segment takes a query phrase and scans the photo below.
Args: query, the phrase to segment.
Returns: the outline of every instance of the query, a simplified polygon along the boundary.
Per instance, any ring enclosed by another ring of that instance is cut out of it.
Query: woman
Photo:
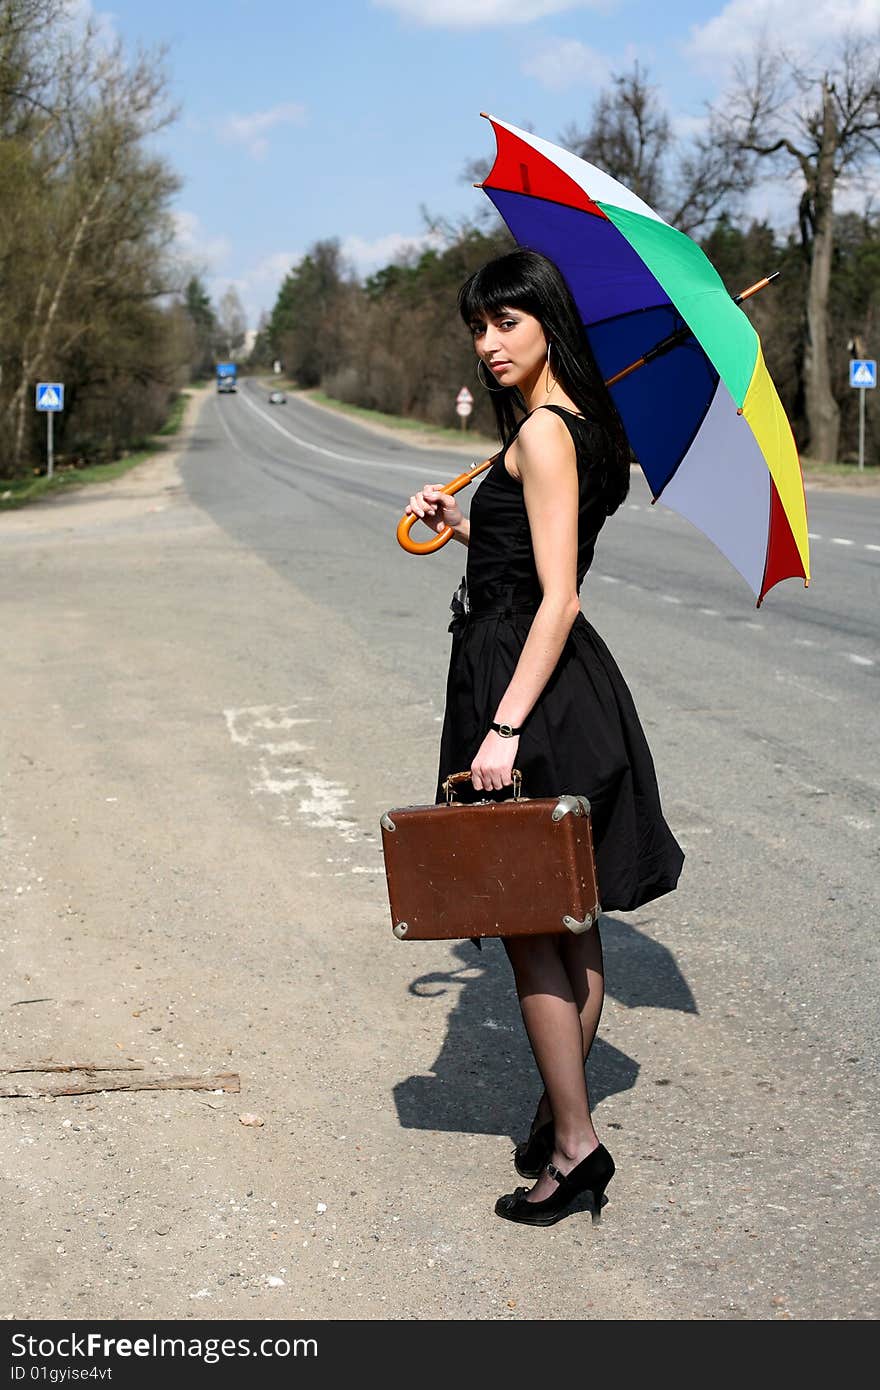
[[[468,521],[453,497],[428,484],[406,506],[437,533],[448,525],[468,550],[467,575],[453,603],[452,644],[436,800],[446,800],[439,784],[452,772],[471,768],[466,798],[504,795],[514,766],[522,770],[524,794],[537,798],[580,792],[590,798],[602,910],[630,910],[675,888],[685,858],[663,817],[651,755],[626,683],[607,648],[580,610],[579,593],[601,527],[629,493],[630,452],[619,417],[594,361],[577,308],[557,266],[540,254],[522,248],[489,263],[468,280],[459,294],[460,313],[473,336],[480,382],[490,390],[503,446],[474,496]],[[513,1221],[546,1226],[562,1218],[582,1191],[591,1190],[595,1222],[615,1165],[593,1127],[583,1067],[598,1026],[605,991],[599,927],[582,935],[544,935],[504,939],[528,1036],[544,1086],[528,1141],[515,1149],[516,1169],[537,1183],[498,1199],[496,1214]]]

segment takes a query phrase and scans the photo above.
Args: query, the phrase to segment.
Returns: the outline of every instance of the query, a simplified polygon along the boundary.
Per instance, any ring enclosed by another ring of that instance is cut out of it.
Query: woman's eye
[[[486,332],[486,323],[482,322],[475,322],[470,324],[470,332],[474,338],[481,336]],[[501,329],[512,329],[517,326],[518,321],[512,318],[506,318],[494,321],[496,326]]]

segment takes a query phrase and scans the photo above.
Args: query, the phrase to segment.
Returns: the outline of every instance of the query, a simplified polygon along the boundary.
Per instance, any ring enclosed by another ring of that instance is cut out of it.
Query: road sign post
[[[462,387],[457,394],[456,401],[456,411],[460,418],[462,431],[467,428],[467,419],[472,412],[473,408],[473,396],[467,387]]]
[[[875,389],[877,384],[877,360],[853,358],[850,362],[850,386],[860,391],[859,408],[859,469],[864,470],[865,438],[865,422],[866,404],[865,397],[867,389]]]
[[[35,407],[38,412],[43,412],[47,414],[47,477],[52,478],[54,467],[54,413],[62,411],[64,407],[64,383],[37,383],[35,399]]]

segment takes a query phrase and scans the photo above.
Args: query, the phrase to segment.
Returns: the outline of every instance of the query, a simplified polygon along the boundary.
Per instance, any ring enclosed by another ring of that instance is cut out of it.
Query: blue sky
[[[845,23],[863,30],[880,23],[880,0],[322,0],[116,0],[108,6],[97,0],[90,6],[128,46],[165,44],[172,96],[181,114],[158,140],[184,182],[175,204],[180,256],[203,273],[214,298],[235,283],[254,326],[260,309],[270,309],[284,273],[317,238],[336,236],[361,274],[383,264],[425,231],[420,208],[451,217],[473,213],[485,196],[461,181],[467,160],[490,156],[495,144],[481,109],[555,141],[570,121],[584,122],[609,73],[641,62],[659,87],[683,136],[729,82],[734,54],[762,27],[771,37],[796,35],[820,45]]]

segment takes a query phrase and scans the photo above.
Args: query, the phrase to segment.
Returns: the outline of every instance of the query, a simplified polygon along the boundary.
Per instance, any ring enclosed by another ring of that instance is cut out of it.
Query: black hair
[[[626,497],[629,490],[631,451],[622,422],[596,363],[582,321],[570,289],[558,267],[543,254],[520,247],[487,263],[470,277],[459,291],[458,302],[461,316],[468,327],[495,316],[504,308],[518,308],[538,319],[551,347],[550,368],[580,412],[605,434],[605,446],[596,462],[607,513],[612,514]],[[502,445],[509,440],[527,407],[518,387],[492,387],[492,402]]]

